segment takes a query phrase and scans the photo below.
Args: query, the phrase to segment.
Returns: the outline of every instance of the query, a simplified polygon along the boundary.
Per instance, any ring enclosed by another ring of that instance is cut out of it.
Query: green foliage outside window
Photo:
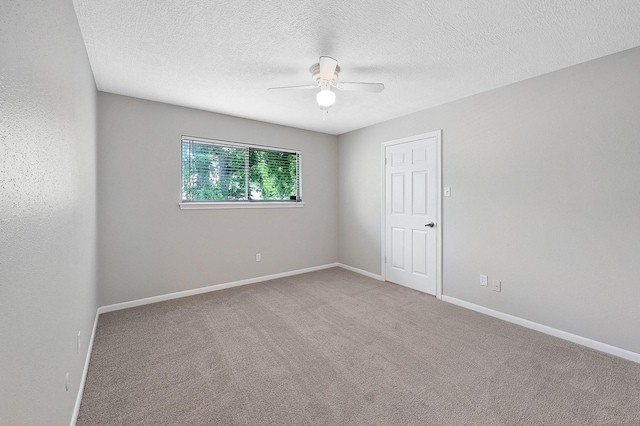
[[[252,147],[235,146],[212,143],[202,143],[184,139],[182,146],[182,200],[186,202],[193,201],[300,201],[299,178],[299,153]]]

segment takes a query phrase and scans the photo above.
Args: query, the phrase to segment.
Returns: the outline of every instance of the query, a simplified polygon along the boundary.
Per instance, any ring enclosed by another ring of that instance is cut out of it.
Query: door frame
[[[442,209],[442,130],[430,132],[384,142],[381,145],[381,178],[382,182],[381,201],[381,214],[382,218],[381,225],[381,272],[382,280],[386,282],[386,266],[385,262],[386,250],[386,167],[385,159],[387,146],[389,146],[435,137],[436,139],[436,158],[437,168],[436,173],[437,181],[436,186],[437,190],[436,199],[437,203],[436,214],[436,267],[436,298],[441,300],[443,287],[442,282]]]

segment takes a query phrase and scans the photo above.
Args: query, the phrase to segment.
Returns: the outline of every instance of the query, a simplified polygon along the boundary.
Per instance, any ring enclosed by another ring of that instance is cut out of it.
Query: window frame
[[[223,140],[221,139],[212,139],[182,135],[180,142],[180,185],[179,206],[181,210],[215,209],[231,209],[262,208],[301,208],[305,205],[302,195],[303,191],[302,172],[302,151],[293,149]],[[298,159],[298,200],[236,200],[214,201],[184,201],[182,198],[183,194],[182,169],[182,149],[184,141],[189,141],[207,145],[212,145],[254,149],[258,150],[282,152],[296,154]]]

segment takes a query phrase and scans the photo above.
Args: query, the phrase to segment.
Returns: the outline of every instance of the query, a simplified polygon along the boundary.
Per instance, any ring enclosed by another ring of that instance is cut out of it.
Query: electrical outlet
[[[255,258],[256,258],[256,262],[260,262],[261,260],[261,255],[262,254],[258,253]]]
[[[449,187],[444,187],[444,196],[446,197],[450,197],[451,195],[451,188]]]
[[[80,354],[81,340],[81,333],[79,330],[77,334],[76,349],[76,353],[79,354]]]
[[[501,281],[497,280],[493,280],[493,291],[500,292],[501,292]]]
[[[486,275],[480,275],[480,285],[486,287],[488,286],[488,276]]]

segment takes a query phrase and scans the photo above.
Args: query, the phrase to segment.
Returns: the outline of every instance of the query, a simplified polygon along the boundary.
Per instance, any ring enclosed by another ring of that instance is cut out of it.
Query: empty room
[[[465,2],[117,0],[3,0],[0,7],[0,425],[640,425],[640,12],[638,1],[469,0]]]

